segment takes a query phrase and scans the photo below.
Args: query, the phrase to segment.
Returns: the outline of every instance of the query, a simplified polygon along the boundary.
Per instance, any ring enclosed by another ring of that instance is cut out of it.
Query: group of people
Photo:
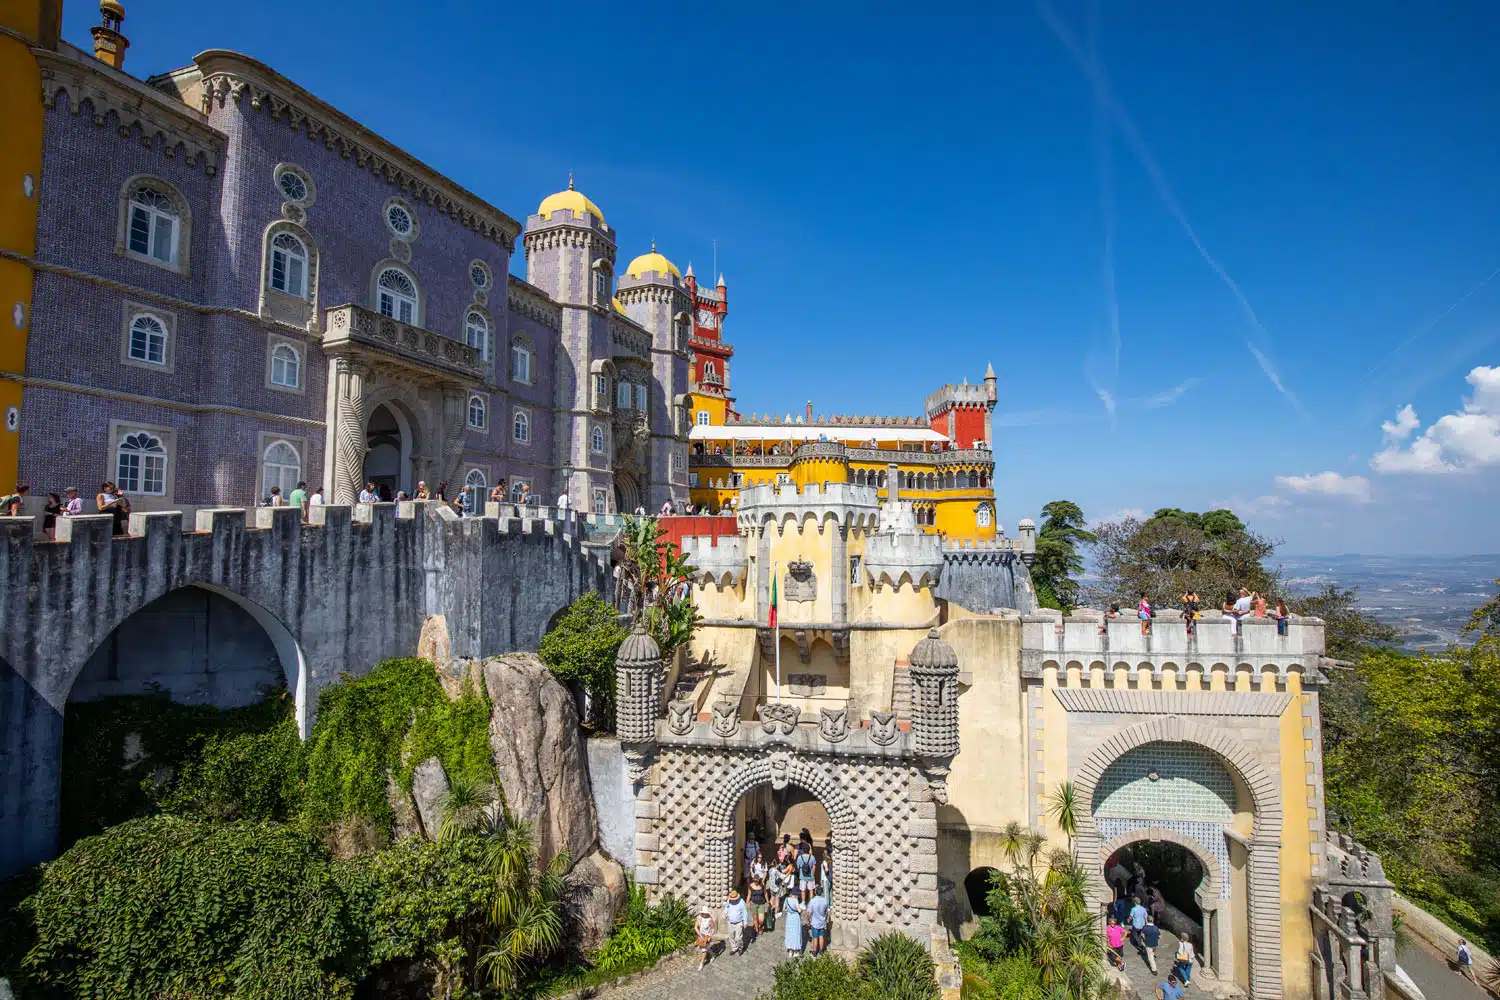
[[[1276,621],[1278,635],[1287,635],[1290,613],[1283,599],[1276,599],[1274,611],[1268,613],[1268,599],[1263,595],[1241,586],[1237,598],[1233,593],[1227,594],[1221,608],[1221,614],[1232,622],[1232,636],[1240,636],[1240,622],[1244,617],[1271,618]],[[1203,603],[1195,591],[1190,588],[1181,597],[1181,616],[1185,624],[1187,635],[1196,636],[1196,622],[1202,615]],[[1140,591],[1137,612],[1142,636],[1149,636],[1156,613],[1146,592]],[[1100,635],[1107,632],[1107,620],[1120,617],[1120,603],[1111,603],[1099,628]]]
[[[829,906],[832,890],[832,838],[826,839],[823,858],[816,855],[809,830],[803,827],[795,845],[785,833],[771,861],[763,857],[760,843],[753,835],[747,836],[744,853],[745,891],[731,889],[724,907],[729,953],[740,955],[754,938],[773,928],[778,915],[783,923],[783,944],[788,958],[820,954],[827,946]],[[715,923],[711,907],[702,906],[696,920],[697,945],[700,956],[699,969],[705,968],[711,957]]]
[[[1156,950],[1160,943],[1160,919],[1165,910],[1165,900],[1156,886],[1146,887],[1143,876],[1136,884],[1136,894],[1128,897],[1119,890],[1108,912],[1106,935],[1109,961],[1122,972],[1126,969],[1124,949],[1127,941],[1136,949],[1153,975],[1158,972]],[[1174,954],[1171,968],[1165,980],[1156,985],[1155,996],[1160,1000],[1180,1000],[1190,985],[1193,965],[1196,955],[1192,940],[1182,937]]]
[[[101,484],[95,500],[96,509],[93,513],[110,515],[112,519],[112,534],[119,536],[128,535],[129,516],[132,508],[127,495],[109,480]],[[55,538],[57,519],[61,517],[75,517],[84,515],[84,501],[75,487],[68,487],[61,494],[49,492],[43,508],[42,534],[47,539]],[[0,498],[0,516],[18,517],[24,514],[25,501],[30,492],[29,484],[19,483],[14,492]]]

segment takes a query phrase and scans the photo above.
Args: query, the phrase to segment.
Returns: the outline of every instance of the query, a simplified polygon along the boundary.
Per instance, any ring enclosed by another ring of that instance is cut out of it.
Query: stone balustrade
[[[350,302],[326,310],[323,346],[327,352],[351,346],[375,352],[385,358],[406,364],[429,374],[436,372],[457,376],[467,381],[481,382],[485,375],[485,364],[476,348],[429,330],[403,323]]]

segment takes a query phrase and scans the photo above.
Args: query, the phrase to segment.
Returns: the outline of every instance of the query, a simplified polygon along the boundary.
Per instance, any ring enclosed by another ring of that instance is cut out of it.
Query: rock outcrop
[[[534,653],[510,653],[485,660],[483,667],[484,682],[493,706],[489,733],[495,766],[506,803],[517,815],[535,824],[539,852],[545,862],[565,849],[576,864],[594,853],[598,838],[598,827],[577,711],[571,695]]]
[[[577,862],[566,878],[565,908],[568,921],[573,930],[573,939],[580,951],[587,953],[599,947],[608,935],[625,904],[627,896],[627,885],[624,871],[620,864],[598,849]]]
[[[412,798],[426,838],[430,840],[438,839],[442,818],[441,801],[449,789],[449,783],[440,760],[434,756],[423,761],[414,769],[412,783]]]

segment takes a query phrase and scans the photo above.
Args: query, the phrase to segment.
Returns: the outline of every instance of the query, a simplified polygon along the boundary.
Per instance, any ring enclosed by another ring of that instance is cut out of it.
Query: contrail
[[[1500,274],[1500,267],[1496,269],[1472,287],[1460,297],[1428,322],[1416,330],[1399,345],[1383,360],[1375,365],[1364,376],[1368,378],[1391,362],[1408,346],[1428,333],[1470,298],[1484,288]]]
[[[1199,254],[1232,293],[1254,329],[1263,337],[1269,335],[1245,294],[1223,266],[1208,250],[1196,233],[1144,139],[1123,105],[1113,93],[1101,66],[1082,49],[1070,31],[1057,17],[1046,0],[1037,0],[1038,12],[1053,33],[1069,52],[1085,76],[1093,86],[1096,99],[1109,111],[1163,203],[1187,236]],[[1285,387],[1264,354],[1251,339],[1246,338],[1247,346],[1275,388],[1306,418],[1307,414],[1294,393]]]
[[[1096,168],[1099,182],[1101,209],[1104,223],[1103,278],[1113,351],[1113,387],[1118,388],[1122,347],[1114,258],[1115,216],[1112,162],[1112,131],[1104,102],[1095,100],[1094,136]],[[1098,0],[1091,0],[1089,7],[1089,53],[1091,61],[1098,62],[1097,47],[1100,14]],[[1112,416],[1113,406],[1106,404]]]

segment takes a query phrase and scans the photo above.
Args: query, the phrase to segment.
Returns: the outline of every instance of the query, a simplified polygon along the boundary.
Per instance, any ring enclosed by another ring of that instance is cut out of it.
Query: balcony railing
[[[481,381],[485,375],[485,366],[478,349],[437,333],[404,323],[354,304],[344,304],[326,310],[323,343],[325,350],[352,345],[419,369],[459,376],[466,380]]]

